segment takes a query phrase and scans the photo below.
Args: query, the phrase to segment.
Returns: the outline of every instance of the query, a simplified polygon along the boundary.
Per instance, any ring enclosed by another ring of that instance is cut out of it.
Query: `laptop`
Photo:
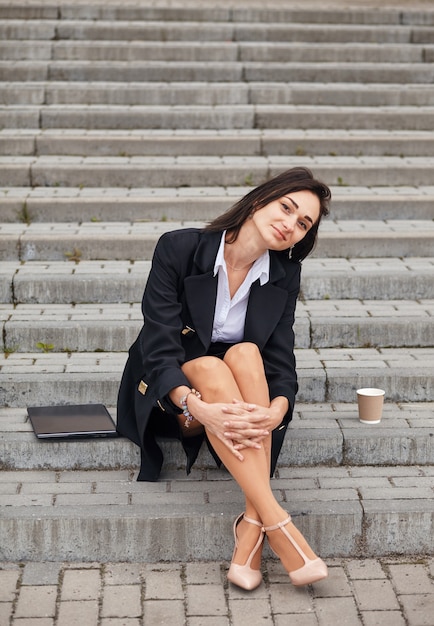
[[[38,407],[28,407],[27,410],[34,432],[39,439],[78,439],[83,438],[118,437],[115,424],[110,414],[105,406],[101,404],[89,404],[87,405],[70,405]]]

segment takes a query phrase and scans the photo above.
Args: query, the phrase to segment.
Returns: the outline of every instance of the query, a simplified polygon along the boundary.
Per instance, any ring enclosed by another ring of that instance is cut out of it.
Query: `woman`
[[[119,392],[118,411],[118,431],[141,446],[142,462],[138,480],[158,480],[163,458],[155,437],[175,437],[180,439],[187,455],[187,473],[191,469],[204,438],[218,463],[222,462],[242,489],[245,497],[245,511],[234,522],[235,548],[227,579],[245,589],[253,589],[261,583],[260,561],[264,534],[295,585],[309,584],[328,575],[326,565],[314,553],[272,493],[270,482],[292,413],[297,389],[294,353],[293,321],[300,284],[300,263],[314,247],[321,218],[328,214],[329,188],[315,179],[307,168],[293,168],[260,185],[204,229],[185,229],[164,234],[157,244],[142,303],[144,325],[138,338],[131,348]]]

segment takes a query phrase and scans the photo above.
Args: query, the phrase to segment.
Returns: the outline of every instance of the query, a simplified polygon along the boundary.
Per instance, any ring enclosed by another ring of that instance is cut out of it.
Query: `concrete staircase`
[[[178,443],[164,442],[167,462],[159,484],[135,483],[139,451],[127,440],[42,443],[35,438],[26,417],[26,405],[103,402],[113,411],[127,350],[141,326],[140,302],[157,236],[166,230],[207,222],[264,179],[294,165],[306,165],[333,187],[333,206],[314,256],[304,263],[296,330],[300,390],[296,412],[281,457],[274,488],[322,556],[433,553],[434,313],[434,14],[433,10],[292,8],[285,2],[274,9],[147,6],[120,2],[35,2],[14,6],[0,0],[0,309],[4,355],[0,359],[0,500],[0,560],[169,560],[231,558],[230,523],[242,505],[240,494],[225,472],[217,470],[205,449],[191,476],[186,479]],[[354,391],[364,385],[387,390],[382,426],[366,427],[358,422]]]

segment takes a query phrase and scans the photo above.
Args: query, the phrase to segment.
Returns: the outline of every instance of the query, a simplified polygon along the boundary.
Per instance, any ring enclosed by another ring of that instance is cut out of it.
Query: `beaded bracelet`
[[[185,416],[186,420],[184,424],[184,428],[189,428],[190,424],[194,419],[193,415],[190,412],[187,405],[187,399],[190,394],[193,394],[201,400],[201,396],[200,392],[192,388],[189,392],[180,398],[180,403],[182,410],[184,416]]]

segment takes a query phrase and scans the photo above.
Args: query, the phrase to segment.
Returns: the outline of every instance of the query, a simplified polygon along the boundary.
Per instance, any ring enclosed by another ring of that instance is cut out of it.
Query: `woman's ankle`
[[[237,547],[234,558],[234,562],[239,565],[244,565],[254,549],[262,532],[260,527],[249,523],[242,519],[238,525],[236,530],[237,540]],[[251,566],[254,569],[259,569],[261,560],[262,550],[262,546],[260,546],[253,558]]]

